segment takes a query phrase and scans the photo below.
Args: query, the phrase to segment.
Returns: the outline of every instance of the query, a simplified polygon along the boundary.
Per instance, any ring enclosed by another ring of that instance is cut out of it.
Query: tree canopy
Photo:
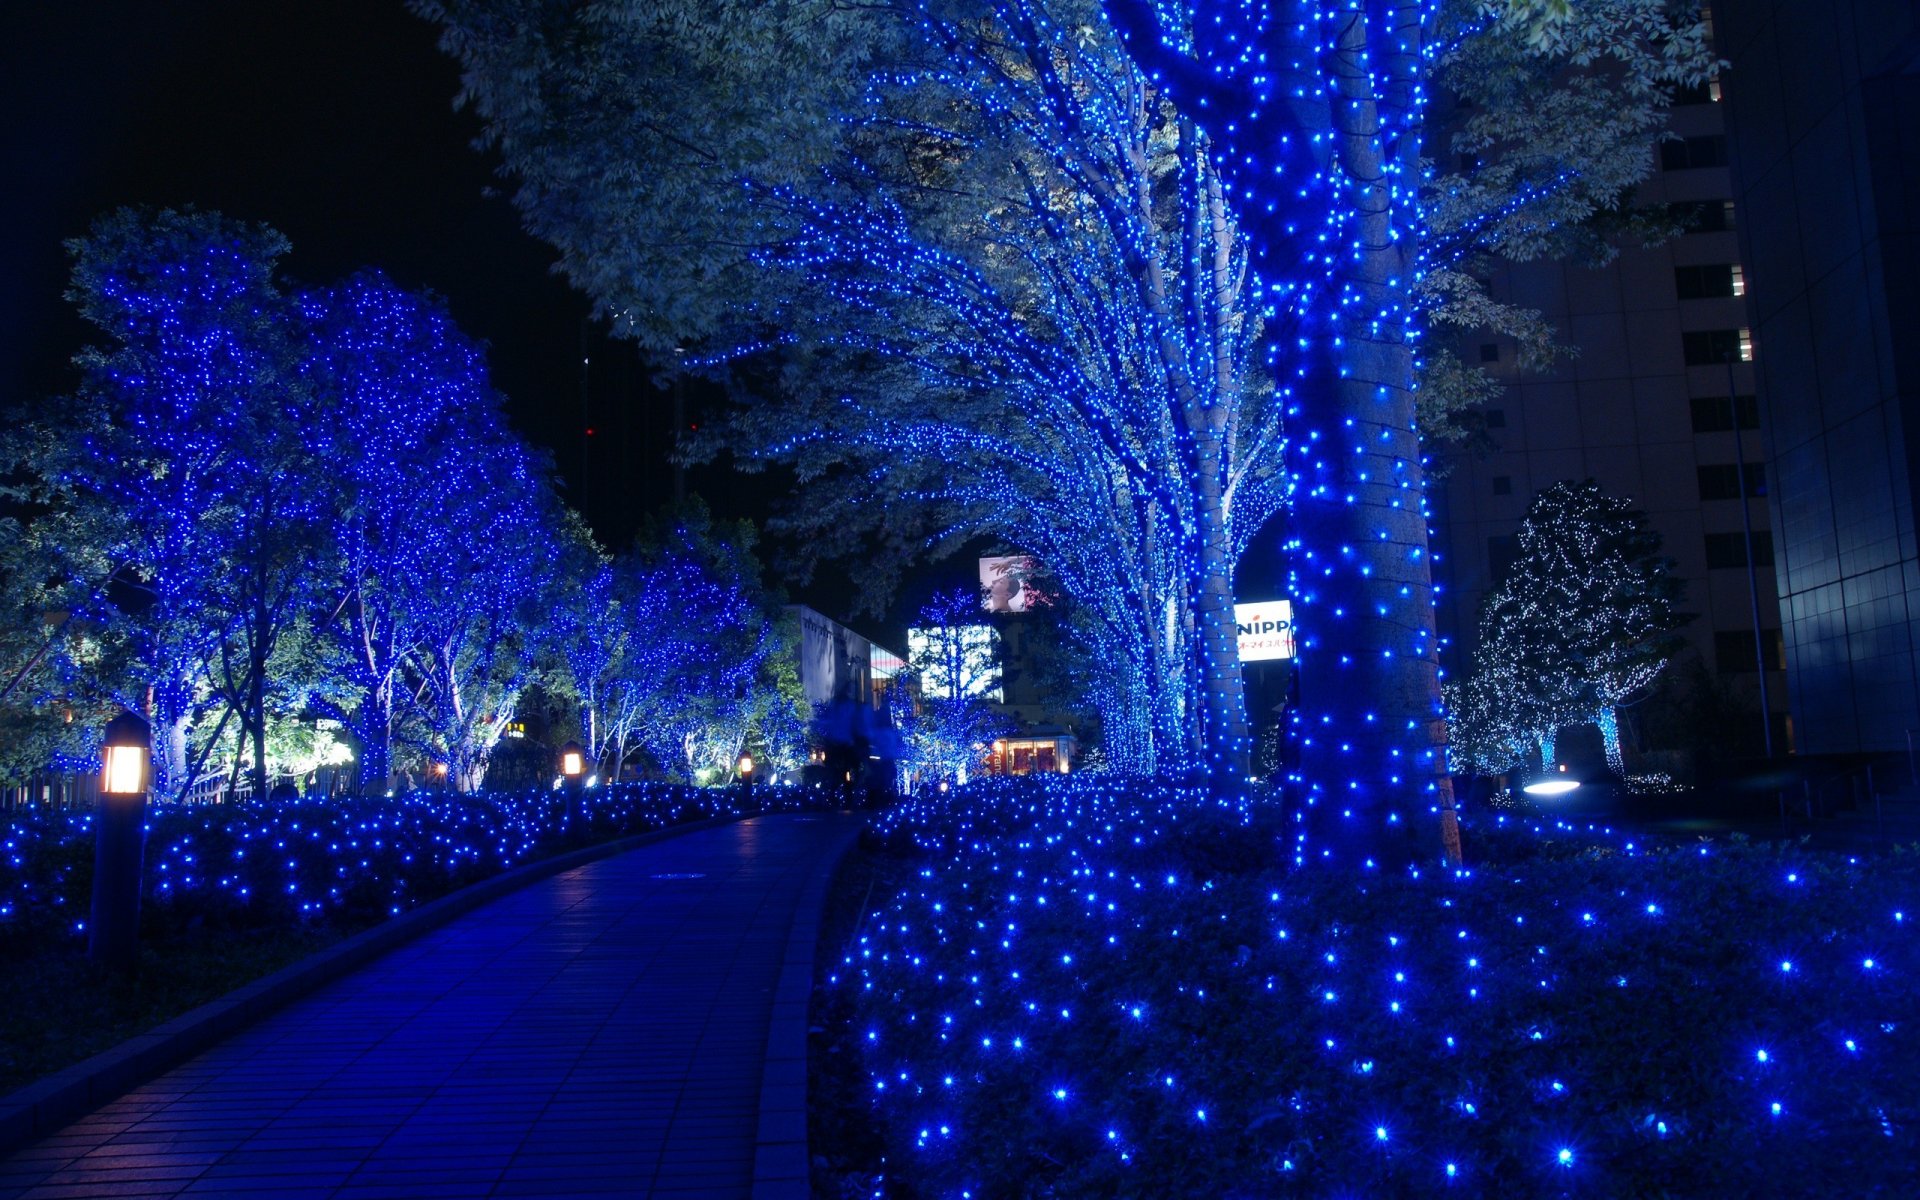
[[[1680,609],[1685,588],[1660,550],[1660,538],[1630,501],[1605,493],[1594,480],[1555,483],[1535,497],[1521,525],[1517,560],[1483,604],[1471,674],[1457,697],[1456,728],[1466,731],[1464,760],[1486,773],[1506,772],[1533,744],[1543,746],[1543,765],[1551,767],[1556,733],[1565,726],[1592,722],[1600,726],[1609,767],[1625,774],[1616,710],[1641,698],[1672,659],[1680,643],[1676,631],[1692,617]]]
[[[729,430],[734,448],[785,459],[835,490],[813,508],[847,540],[882,536],[903,549],[988,530],[1042,556],[1083,608],[1101,660],[1128,678],[1102,718],[1129,765],[1153,769],[1195,760],[1231,777],[1248,749],[1230,623],[1232,567],[1255,529],[1291,501],[1296,599],[1305,606],[1302,784],[1315,803],[1407,828],[1416,804],[1439,807],[1445,796],[1416,394],[1418,333],[1426,324],[1494,325],[1539,357],[1548,353],[1544,322],[1489,299],[1475,272],[1484,254],[1598,253],[1663,124],[1668,85],[1708,69],[1698,20],[1653,0],[1584,6],[1578,12],[1413,3],[1370,8],[952,0],[860,7],[798,1],[743,10],[696,4],[574,6],[540,0],[422,0],[466,70],[464,91],[516,179],[524,217],[619,330],[708,366],[762,354],[784,394]],[[1475,370],[1434,351],[1435,390],[1426,425],[1488,391]],[[1422,157],[1429,89],[1448,88],[1454,156]]]
[[[600,569],[600,554],[552,492],[549,465],[509,428],[479,345],[459,331],[440,302],[365,271],[329,287],[298,287],[278,273],[287,242],[272,230],[207,212],[127,210],[111,213],[76,243],[72,297],[103,339],[80,357],[84,386],[69,402],[21,411],[7,429],[8,494],[26,505],[0,541],[8,603],[33,615],[9,641],[9,709],[48,751],[92,752],[46,726],[47,711],[95,716],[109,703],[154,714],[158,795],[178,798],[219,770],[250,772],[255,793],[306,755],[332,754],[316,731],[327,720],[350,745],[361,788],[389,788],[398,772],[474,790],[525,691],[536,682],[564,681],[573,582]],[[749,675],[768,650],[759,592],[713,596],[758,569],[725,556],[705,565],[721,579],[694,595],[647,583],[702,621],[701,652]]]

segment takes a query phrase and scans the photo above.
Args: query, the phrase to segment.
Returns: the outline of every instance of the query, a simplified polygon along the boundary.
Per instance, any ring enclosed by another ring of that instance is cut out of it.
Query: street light
[[[750,786],[753,781],[753,775],[755,768],[755,763],[750,754],[743,753],[737,765],[738,775],[744,783]]]
[[[584,752],[577,742],[569,742],[562,747],[560,757],[561,773],[569,783],[577,782],[584,772],[585,764]]]
[[[136,964],[144,832],[144,817],[149,779],[151,736],[148,722],[133,713],[125,712],[108,724],[105,732],[100,792],[95,814],[96,848],[88,953],[91,960],[126,972]]]
[[[1524,784],[1522,789],[1526,794],[1541,797],[1555,797],[1567,794],[1580,787],[1580,782],[1571,779],[1559,778],[1546,778]]]
[[[1522,785],[1522,791],[1528,795],[1546,798],[1562,796],[1578,789],[1581,785],[1579,781],[1567,776],[1568,766],[1562,762],[1557,769],[1559,774],[1548,774]]]

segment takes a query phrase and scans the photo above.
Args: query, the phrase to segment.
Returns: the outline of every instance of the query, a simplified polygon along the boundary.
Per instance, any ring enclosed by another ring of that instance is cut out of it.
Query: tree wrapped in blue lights
[[[831,482],[808,493],[815,526],[849,538],[898,520],[871,497],[911,500],[927,515],[918,545],[991,532],[1037,555],[1086,612],[1089,659],[1116,664],[1102,722],[1127,765],[1150,770],[1200,765],[1228,780],[1241,777],[1250,746],[1231,616],[1233,563],[1285,498],[1278,411],[1253,364],[1259,321],[1249,309],[1245,256],[1202,136],[1158,101],[1087,4],[930,4],[852,11],[828,5],[724,14],[732,55],[713,55],[709,7],[579,10],[524,2],[426,5],[469,66],[468,89],[521,180],[522,211],[621,331],[662,346],[696,342],[708,364],[777,352],[791,404],[753,409],[732,430],[734,445]],[[829,45],[860,70],[828,81],[798,60]],[[760,91],[777,95],[793,111],[767,114]],[[607,160],[648,164],[636,173],[604,171]]]
[[[582,701],[582,731],[597,762],[615,778],[633,754],[645,752],[654,768],[673,777],[708,782],[732,778],[742,752],[756,739],[776,760],[791,763],[801,751],[805,720],[781,691],[773,659],[782,645],[761,589],[750,525],[717,523],[697,503],[662,519],[633,549],[589,576],[569,603],[584,616],[566,651],[574,691]]]
[[[1408,857],[1413,822],[1437,810],[1450,856],[1458,853],[1447,777],[1416,391],[1422,307],[1472,289],[1453,267],[1489,251],[1524,257],[1547,252],[1617,205],[1619,189],[1644,176],[1672,84],[1695,80],[1713,65],[1697,12],[1655,0],[1614,5],[1381,3],[1107,0],[1105,7],[1143,67],[1212,138],[1230,207],[1242,224],[1262,294],[1271,366],[1285,399],[1294,490],[1289,542],[1301,652],[1302,702],[1295,716],[1303,751],[1299,775],[1322,832],[1316,857]],[[1421,156],[1427,92],[1437,74],[1474,109],[1459,122],[1456,144],[1472,167],[1445,172]]]
[[[792,377],[814,380],[813,434],[764,440],[782,455],[846,455],[850,444],[888,462],[870,490],[950,503],[996,530],[1034,550],[1051,501],[1081,519],[1049,562],[1091,612],[1134,612],[1103,624],[1217,773],[1241,754],[1221,614],[1236,540],[1258,525],[1257,508],[1216,509],[1209,491],[1249,430],[1288,423],[1289,464],[1247,476],[1300,503],[1291,538],[1309,689],[1301,709],[1302,783],[1336,844],[1344,830],[1360,857],[1385,836],[1404,857],[1416,813],[1447,807],[1415,390],[1417,315],[1544,338],[1538,316],[1491,303],[1471,276],[1476,254],[1605,253],[1595,229],[1645,167],[1671,86],[1710,67],[1700,22],[1653,0],[1586,8],[1458,5],[1107,5],[1148,78],[1104,60],[1113,43],[1099,12],[1076,5],[922,4],[883,9],[588,9],[494,0],[424,5],[468,67],[467,88],[516,174],[525,216],[620,329],[661,345],[700,339],[723,358],[756,347],[784,349]],[[1474,107],[1456,126],[1473,168],[1443,173],[1420,157],[1424,87],[1436,70]],[[1163,281],[1232,280],[1232,338],[1152,303],[1156,269]],[[1264,347],[1223,395],[1181,390],[1225,358],[1191,352],[1242,338]],[[1165,686],[1155,647],[1190,630],[1198,647],[1187,682]],[[1150,695],[1124,716],[1149,747],[1167,743]],[[1234,416],[1249,381],[1277,381],[1258,422]],[[811,65],[825,52],[866,69],[810,84]],[[1173,180],[1171,202],[1142,221],[1126,206]],[[820,368],[846,354],[869,373],[863,390]],[[1149,558],[1165,556],[1180,586],[1163,606]],[[913,405],[914,419],[889,428],[875,396]],[[1129,587],[1102,586],[1102,564],[1123,559]],[[1035,442],[1035,427],[1080,444],[1067,454]],[[1094,543],[1102,555],[1084,571],[1065,558]],[[1165,169],[1189,150],[1197,172]],[[1000,459],[975,485],[972,461]],[[638,155],[649,169],[607,172]],[[916,462],[936,484],[909,483]],[[730,39],[708,37],[718,14]]]
[[[88,237],[69,244],[75,259],[70,294],[83,316],[111,339],[79,356],[85,382],[75,407],[51,421],[47,460],[30,465],[50,480],[69,578],[82,583],[84,619],[129,632],[137,666],[119,681],[123,706],[152,712],[155,733],[155,792],[174,796],[191,787],[232,716],[252,739],[256,779],[263,777],[268,664],[281,637],[301,613],[327,500],[303,432],[316,417],[315,397],[299,370],[293,307],[274,277],[286,241],[272,230],[205,213],[122,209],[97,222]],[[201,724],[224,701],[218,727]]]
[[[400,289],[376,273],[362,273],[331,289],[309,291],[299,302],[314,348],[305,365],[314,387],[330,401],[315,438],[344,497],[331,514],[333,555],[318,622],[348,687],[322,702],[357,736],[362,788],[391,787],[396,738],[403,738],[418,764],[442,762],[452,783],[466,791],[478,786],[487,759],[533,670],[536,647],[552,606],[541,602],[555,582],[558,511],[543,470],[507,426],[478,345],[461,333],[438,302]]]
[[[895,722],[906,740],[914,786],[938,782],[964,784],[977,770],[989,743],[1011,731],[1011,725],[988,706],[1002,697],[996,631],[984,621],[978,592],[966,589],[955,589],[934,595],[920,610],[910,635],[908,665],[919,681],[920,693],[908,712],[896,713]]]
[[[75,244],[73,299],[109,340],[80,356],[85,385],[72,404],[25,413],[6,433],[7,495],[26,503],[29,520],[8,520],[1,549],[8,597],[53,618],[16,641],[23,657],[0,700],[87,718],[108,700],[155,718],[157,795],[179,798],[224,774],[231,789],[247,771],[255,796],[301,760],[347,752],[318,727],[329,717],[348,733],[363,791],[391,790],[404,774],[474,791],[526,688],[559,670],[562,649],[579,634],[566,593],[604,568],[601,553],[553,495],[546,463],[509,429],[480,347],[457,328],[440,302],[365,271],[331,287],[290,290],[276,276],[287,243],[274,231],[207,213],[119,211]],[[759,695],[728,678],[726,695],[746,703]],[[739,651],[751,676],[765,638]]]

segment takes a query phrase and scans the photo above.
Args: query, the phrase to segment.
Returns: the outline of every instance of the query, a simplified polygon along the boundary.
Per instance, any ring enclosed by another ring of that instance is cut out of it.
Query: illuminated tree
[[[1605,253],[1596,230],[1646,168],[1671,85],[1709,68],[1699,23],[1651,0],[1565,7],[1398,4],[1108,4],[1148,80],[1104,59],[1113,44],[1098,11],[1070,4],[589,8],[497,0],[420,6],[448,24],[447,45],[468,64],[467,90],[520,181],[523,212],[620,329],[661,344],[733,338],[742,300],[766,344],[812,349],[790,376],[811,376],[824,348],[909,368],[875,390],[921,409],[911,440],[890,429],[868,446],[910,471],[920,444],[964,482],[970,453],[999,452],[1012,478],[933,494],[1044,524],[1033,503],[1069,476],[1084,495],[1115,481],[1130,538],[1170,557],[1192,603],[1173,605],[1171,627],[1193,627],[1204,685],[1174,703],[1215,765],[1238,743],[1229,710],[1219,548],[1257,527],[1203,495],[1248,369],[1224,398],[1162,387],[1150,377],[1208,340],[1177,304],[1155,322],[1147,280],[1185,281],[1196,263],[1230,264],[1234,338],[1256,339],[1279,393],[1259,410],[1288,422],[1291,470],[1257,474],[1275,498],[1293,489],[1295,591],[1303,613],[1302,781],[1330,836],[1369,856],[1407,857],[1415,812],[1446,805],[1415,385],[1417,317],[1464,325],[1495,324],[1537,349],[1545,338],[1538,317],[1491,303],[1470,274],[1476,254]],[[1438,72],[1463,103],[1456,144],[1476,165],[1445,173],[1420,158],[1423,86]],[[1128,421],[1128,391],[1084,407],[1080,379],[1102,380],[1109,364],[1172,421]],[[869,394],[828,374],[817,419],[869,410]],[[1141,130],[1169,156],[1191,151],[1195,172],[1167,172],[1160,156],[1101,158]],[[1125,206],[1177,176],[1170,193],[1207,197],[1143,222]],[[1037,426],[1079,446],[1055,462],[1021,439]],[[966,405],[986,396],[1023,417],[984,425]],[[1454,390],[1484,397],[1484,382],[1453,361]],[[1135,606],[1149,630],[1166,628],[1156,599]],[[1129,658],[1148,665],[1153,642],[1124,638]],[[1094,609],[1114,608],[1096,587],[1076,594]],[[847,67],[816,83],[825,59]]]
[[[774,640],[752,689],[756,701],[749,746],[756,759],[774,775],[786,775],[799,771],[809,758],[809,729],[813,716],[813,706],[807,701],[799,674],[801,633],[797,615],[788,609],[776,615],[772,625]]]
[[[274,277],[286,241],[272,230],[195,212],[119,210],[74,244],[73,300],[110,339],[79,356],[85,386],[70,402],[17,420],[5,439],[11,495],[32,505],[26,527],[9,524],[9,585],[61,618],[8,693],[35,677],[40,700],[73,709],[110,695],[131,710],[151,709],[156,731],[156,792],[180,797],[222,756],[232,782],[249,770],[255,795],[269,784],[270,748],[313,743],[286,723],[321,711],[341,718],[359,741],[363,787],[390,787],[396,738],[404,740],[416,764],[440,763],[459,788],[478,787],[488,756],[549,640],[551,594],[564,564],[553,550],[561,516],[542,465],[506,426],[479,348],[459,333],[437,303],[365,273],[334,288],[289,294]],[[122,671],[108,648],[122,643],[133,661]]]
[[[1519,530],[1519,558],[1488,604],[1514,631],[1502,639],[1536,649],[1520,680],[1546,673],[1566,682],[1517,688],[1514,701],[1538,697],[1557,724],[1539,720],[1546,761],[1552,761],[1551,741],[1557,726],[1591,720],[1600,726],[1609,768],[1624,775],[1617,709],[1638,699],[1670,662],[1680,643],[1675,631],[1692,616],[1679,611],[1685,584],[1674,576],[1672,561],[1660,555],[1660,537],[1627,499],[1607,495],[1594,481],[1556,483],[1536,496]]]
[[[314,418],[313,396],[300,374],[292,307],[273,276],[286,242],[274,231],[205,213],[122,209],[98,221],[87,237],[69,244],[75,258],[70,298],[110,340],[81,354],[84,388],[67,411],[52,415],[38,471],[54,480],[63,502],[54,518],[72,563],[69,578],[88,581],[81,601],[90,620],[127,629],[133,639],[138,681],[150,688],[155,732],[155,791],[178,794],[193,784],[208,749],[234,714],[253,742],[256,787],[265,787],[267,665],[279,639],[301,611],[326,480],[311,471],[302,431]],[[196,725],[224,699],[219,728],[196,731]],[[124,694],[120,702],[136,711],[147,707],[145,695]]]
[[[1538,746],[1543,770],[1552,768],[1558,730],[1587,720],[1592,712],[1589,691],[1546,611],[1510,579],[1488,595],[1482,605],[1470,673],[1449,695],[1450,733],[1459,744],[1448,747],[1455,764],[1485,774],[1502,774],[1515,768],[1533,748]]]
[[[717,523],[697,501],[655,522],[630,553],[618,556],[592,575],[581,575],[566,606],[581,615],[565,651],[575,693],[581,697],[583,734],[597,761],[613,776],[634,752],[645,751],[659,770],[707,781],[732,778],[740,755],[757,736],[774,761],[790,760],[803,743],[804,722],[774,660],[782,647],[753,555],[754,531],[748,523]]]
[[[100,728],[117,712],[116,699],[136,691],[126,678],[126,640],[123,630],[80,614],[95,611],[85,584],[68,574],[76,565],[57,533],[69,527],[65,510],[53,509],[29,524],[11,516],[0,518],[0,787],[23,786],[52,763],[83,763],[92,757]],[[22,506],[64,502],[23,466],[44,456],[18,455],[25,446],[0,442],[13,484],[0,487],[0,495]],[[23,413],[11,431],[31,446],[42,432]]]
[[[911,712],[895,714],[911,754],[911,763],[928,779],[964,783],[983,755],[979,748],[1010,731],[1010,723],[993,711],[988,702],[1000,699],[1001,671],[996,651],[995,629],[984,620],[978,591],[956,589],[936,594],[920,610],[910,634],[908,664],[920,683],[919,697]]]
[[[1237,781],[1250,746],[1231,618],[1231,570],[1248,541],[1284,500],[1278,414],[1251,363],[1259,322],[1247,309],[1245,257],[1201,135],[1158,101],[1086,3],[925,4],[850,10],[831,5],[572,7],[493,0],[421,6],[447,24],[446,44],[468,64],[467,90],[522,183],[518,199],[532,229],[561,248],[563,266],[623,332],[663,348],[692,343],[712,363],[777,351],[789,403],[754,408],[730,429],[732,449],[794,461],[805,479],[828,479],[800,505],[817,528],[850,542],[898,518],[873,496],[920,505],[935,541],[992,533],[1033,552],[1097,619],[1087,625],[1099,657],[1125,663],[1133,684],[1105,710],[1106,724],[1145,770],[1200,764]],[[861,86],[819,76],[816,54],[864,65]]]
[[[1655,0],[1617,0],[1589,5],[1390,0],[1386,3],[1108,0],[1105,6],[1139,63],[1213,140],[1230,208],[1242,224],[1264,307],[1270,362],[1285,399],[1294,486],[1289,543],[1301,653],[1301,781],[1318,813],[1319,857],[1410,858],[1415,817],[1439,809],[1449,855],[1458,855],[1445,768],[1422,457],[1417,437],[1417,346],[1424,308],[1443,316],[1486,307],[1483,293],[1454,265],[1486,252],[1525,258],[1557,250],[1590,230],[1647,171],[1672,84],[1697,79],[1713,65],[1696,11]],[[1426,92],[1438,80],[1459,104],[1453,148],[1467,167],[1452,172],[1421,156]]]
[[[330,515],[333,556],[316,622],[347,688],[324,705],[356,734],[362,788],[390,787],[396,735],[405,720],[415,723],[408,740],[419,757],[445,763],[456,786],[477,787],[491,752],[534,668],[534,648],[548,616],[540,601],[554,582],[558,513],[542,468],[507,426],[480,347],[460,332],[437,301],[399,289],[376,273],[362,273],[333,288],[305,293],[299,301],[313,346],[304,368],[315,389],[329,401],[312,437],[342,495]]]

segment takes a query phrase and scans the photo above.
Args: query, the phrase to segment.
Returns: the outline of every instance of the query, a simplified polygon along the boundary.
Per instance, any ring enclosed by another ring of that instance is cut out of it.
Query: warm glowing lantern
[[[129,796],[143,794],[147,790],[150,762],[150,735],[148,723],[133,713],[123,713],[107,725],[102,755],[101,792],[111,796]]]
[[[583,774],[585,767],[584,751],[576,742],[569,742],[561,749],[561,774],[569,780],[576,780]]]

